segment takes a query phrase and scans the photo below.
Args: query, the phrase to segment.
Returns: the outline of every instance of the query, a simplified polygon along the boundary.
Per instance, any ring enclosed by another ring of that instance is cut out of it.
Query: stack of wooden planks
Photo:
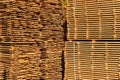
[[[46,80],[62,80],[62,53],[64,46],[64,33],[62,25],[63,25],[64,19],[63,10],[61,5],[62,5],[60,0],[43,0],[41,3],[41,8],[40,15],[41,23],[43,26],[43,28],[39,30],[41,30],[41,37],[44,42],[43,44],[44,46],[40,49],[41,53],[41,67],[42,65],[41,70],[42,74],[41,78],[45,79]]]
[[[62,54],[64,46],[64,39],[63,41],[64,35],[63,26],[64,18],[61,1],[59,0],[1,0],[0,3],[0,42],[0,51],[1,55],[0,60],[2,60],[0,67],[0,79],[15,80],[62,80]]]
[[[65,74],[65,80],[78,80],[82,79],[97,80],[119,80],[120,78],[120,70],[119,72],[120,66],[120,42],[116,42],[102,41],[94,42],[78,41],[74,41],[72,42],[70,41],[65,43]]]
[[[41,41],[40,38],[40,33],[39,29],[42,27],[39,23],[38,21],[39,17],[39,16],[40,15],[36,14],[40,12],[40,5],[36,4],[33,2],[17,1],[9,1],[11,2],[7,2],[5,6],[6,6],[4,10],[3,8],[4,12],[1,13],[1,26],[2,24],[1,29],[2,29],[1,33],[2,33],[1,35],[5,36],[5,40],[3,41],[20,42],[28,42]]]
[[[11,49],[10,44],[6,43],[0,43],[0,79],[2,80],[7,79],[11,79],[12,78],[11,75],[11,71],[10,73],[11,69],[11,58],[10,49],[9,51],[10,47]]]
[[[0,80],[3,80],[4,78],[4,74],[5,70],[4,65],[1,61],[0,63]],[[1,57],[1,53],[0,55]]]
[[[120,78],[120,40],[120,23],[119,25],[120,20],[119,17],[120,19],[119,13],[120,15],[120,0],[67,0],[67,31],[68,29],[67,36],[67,40],[69,40],[65,42],[65,76],[64,80],[119,80]]]
[[[23,45],[12,45],[14,46],[11,55],[12,53],[12,61],[11,59],[12,63],[11,64],[12,68],[11,75],[12,73],[13,80],[36,80],[40,79],[40,72],[41,74],[40,69],[39,63],[40,57],[40,51],[38,46],[34,44],[28,45],[29,44],[25,44]]]
[[[93,39],[106,40],[113,39],[115,40],[120,39],[120,32],[119,28],[120,22],[119,18],[120,10],[120,1],[118,0],[87,0],[67,0],[67,17],[68,27],[68,31],[67,36],[69,40],[81,40],[88,39],[86,40]]]

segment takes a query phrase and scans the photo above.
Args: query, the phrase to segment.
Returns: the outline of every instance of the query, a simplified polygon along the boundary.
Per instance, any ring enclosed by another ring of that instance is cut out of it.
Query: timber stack
[[[0,36],[0,44],[1,60],[0,65],[1,63],[0,69],[0,76],[1,79],[5,78],[9,80],[40,80],[38,79],[47,80],[61,80],[62,78],[62,60],[61,62],[62,57],[62,53],[64,46],[64,42],[63,38],[64,36],[63,29],[62,24],[63,26],[63,19],[64,17],[62,9],[62,5],[60,0],[2,0],[4,1],[0,1],[0,29],[1,27]],[[1,76],[1,75],[5,75],[3,76]]]
[[[120,70],[119,72],[120,66],[120,20],[120,0],[67,0],[67,31],[68,29],[67,36],[67,40],[69,40],[65,42],[65,80],[120,80]]]
[[[41,30],[41,37],[44,42],[44,47],[40,50],[41,52],[41,62],[42,64],[40,65],[44,67],[41,67],[41,71],[40,72],[44,73],[42,74],[42,78],[45,78],[45,80],[62,80],[62,53],[64,46],[64,39],[63,41],[64,34],[62,24],[63,26],[64,17],[61,4],[62,5],[60,0],[45,0],[41,1],[41,8],[40,15],[41,23],[43,26],[43,28],[39,30]]]

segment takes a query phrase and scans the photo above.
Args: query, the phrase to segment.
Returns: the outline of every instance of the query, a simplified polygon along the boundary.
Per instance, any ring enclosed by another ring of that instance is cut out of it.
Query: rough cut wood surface
[[[0,42],[0,51],[1,55],[0,60],[2,60],[2,62],[0,62],[0,79],[4,78],[4,77],[8,80],[58,80],[62,80],[62,54],[64,45],[63,38],[64,38],[63,27],[64,17],[62,9],[62,5],[60,0],[0,0]],[[3,74],[5,75],[1,76]]]
[[[40,51],[38,46],[37,48],[37,46],[33,44],[34,45],[21,45],[17,46],[19,45],[14,45],[14,48],[12,54],[12,61],[11,66],[12,64],[12,70],[11,75],[12,73],[13,80],[38,80],[40,79],[40,75],[41,75],[39,63],[40,57]]]
[[[44,40],[43,45],[44,45],[40,51],[41,51],[41,66],[42,66],[40,70],[41,70],[42,74],[41,78],[45,79],[46,80],[62,80],[62,53],[64,46],[64,42],[63,38],[64,36],[63,27],[60,25],[63,25],[64,19],[63,10],[62,12],[62,8],[61,4],[62,5],[60,0],[44,0],[42,1],[41,2],[41,9],[40,13],[41,25],[43,25],[43,28],[40,29],[41,31],[42,40]]]

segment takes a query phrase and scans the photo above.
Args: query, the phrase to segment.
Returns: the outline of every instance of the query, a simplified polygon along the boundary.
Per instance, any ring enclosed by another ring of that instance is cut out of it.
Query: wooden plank
[[[120,46],[120,42],[115,42],[103,41],[99,42],[99,41],[96,42],[92,41],[94,42],[88,41],[89,42],[83,41],[66,41],[65,46],[65,79],[71,80],[69,79],[75,79],[75,78],[79,80],[80,78],[81,80],[88,79],[99,79],[97,80],[106,79],[119,79],[119,60],[120,54],[119,55],[120,50],[119,52]],[[76,76],[79,75],[79,77]],[[80,73],[77,73],[78,72]]]

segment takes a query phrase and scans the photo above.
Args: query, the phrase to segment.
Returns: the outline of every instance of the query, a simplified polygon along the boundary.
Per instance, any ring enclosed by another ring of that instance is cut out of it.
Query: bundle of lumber
[[[4,75],[5,70],[4,65],[1,61],[0,63],[0,80],[3,80],[5,76]],[[0,55],[1,56],[1,53]],[[2,57],[0,57],[0,58],[1,58]]]
[[[91,41],[73,41],[74,42],[67,41],[65,45],[65,80],[74,80],[72,79],[81,80],[85,80],[83,79],[90,80],[106,80],[104,79],[111,80],[119,80],[120,78],[120,70],[119,72],[120,66],[120,42],[101,41],[95,41],[97,42]]]
[[[120,11],[120,0],[89,0],[67,0],[67,14],[68,30],[68,34],[67,36],[69,40],[83,40],[87,39],[88,40],[93,39],[106,40],[113,39],[115,40],[120,39],[120,21],[120,15],[119,17]]]
[[[62,26],[64,21],[64,17],[62,9],[62,5],[60,0],[6,0],[2,1],[0,1],[0,29],[1,27],[0,34],[0,39],[1,43],[7,43],[9,48],[4,48],[6,49],[1,48],[0,51],[3,55],[4,54],[3,58],[7,62],[9,62],[9,66],[7,63],[7,68],[3,67],[8,71],[7,73],[8,77],[6,78],[9,80],[37,80],[41,79],[50,80],[61,80],[62,78],[62,53],[64,46],[64,42],[63,38],[64,38],[63,28]],[[6,52],[6,51],[10,52],[8,56],[10,59],[4,57],[5,56],[4,52]],[[3,71],[5,70],[0,70]]]
[[[60,0],[44,0],[42,1],[41,2],[41,6],[40,15],[41,23],[43,26],[43,28],[41,30],[41,40],[45,41],[44,42],[44,47],[40,50],[41,52],[41,67],[42,65],[41,70],[42,74],[41,78],[42,78],[46,80],[62,80],[62,53],[64,46],[64,42],[63,37],[64,39],[64,33],[62,25],[63,25],[64,19],[63,11]]]
[[[55,41],[57,42],[53,41],[47,41],[45,44],[44,48],[43,48],[39,51],[41,51],[41,55],[40,59],[41,57],[40,61],[41,59],[40,63],[41,67],[40,68],[41,71],[40,71],[42,74],[41,78],[45,79],[46,80],[55,80],[53,79],[57,80],[61,80],[62,78],[62,51],[64,46],[63,43],[59,42]]]
[[[40,5],[36,4],[34,3],[36,2],[32,2],[18,1],[9,1],[11,2],[7,2],[4,9],[1,10],[5,10],[1,12],[1,29],[2,27],[1,35],[7,37],[5,36],[9,36],[9,40],[5,38],[5,41],[10,42],[8,41],[15,42],[26,42],[41,41],[40,38],[40,33],[39,29],[43,26],[41,25],[40,24],[39,14],[40,10]],[[1,6],[2,8],[2,5]]]
[[[27,45],[14,45],[12,51],[12,57],[11,55],[12,60],[11,67],[12,65],[12,70],[11,72],[13,80],[39,80],[40,78],[40,72],[41,74],[39,65],[40,55],[40,51],[38,47],[34,44],[30,45],[26,44]]]
[[[2,80],[7,79],[11,80],[12,79],[11,74],[11,56],[10,52],[11,54],[10,49],[11,48],[10,44],[4,43],[2,44],[0,44],[0,79]]]

